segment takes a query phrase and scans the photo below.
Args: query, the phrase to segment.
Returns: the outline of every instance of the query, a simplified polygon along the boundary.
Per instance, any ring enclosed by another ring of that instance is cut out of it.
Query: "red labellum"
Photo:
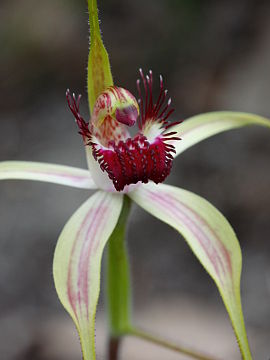
[[[174,148],[170,141],[179,139],[174,132],[168,132],[169,127],[177,123],[168,123],[168,119],[173,111],[170,107],[172,100],[166,100],[167,92],[164,88],[162,77],[160,79],[160,92],[157,101],[153,102],[152,90],[153,82],[151,70],[146,77],[140,69],[145,95],[143,99],[139,79],[137,83],[139,94],[140,115],[138,122],[139,131],[132,139],[129,135],[126,126],[133,126],[138,118],[139,107],[134,97],[126,89],[111,87],[98,97],[96,104],[94,118],[90,120],[90,124],[86,123],[82,118],[79,111],[79,96],[78,100],[67,91],[67,98],[69,106],[75,118],[86,145],[91,146],[94,159],[98,162],[102,171],[107,173],[117,191],[122,191],[126,185],[135,184],[140,181],[146,184],[150,179],[156,183],[163,182],[169,174],[172,167]],[[103,104],[100,109],[97,104]],[[106,109],[106,104],[110,105]]]
[[[125,185],[135,184],[140,181],[146,184],[150,179],[156,183],[163,182],[170,172],[172,165],[173,155],[170,153],[174,151],[173,146],[165,143],[166,139],[158,136],[153,143],[150,143],[144,135],[138,135],[133,138],[128,138],[125,142],[121,141],[117,144],[113,143],[111,145],[111,149],[107,149],[93,143],[92,145],[94,158],[98,161],[102,170],[107,172],[109,177],[113,182],[116,190],[120,191],[124,189]]]

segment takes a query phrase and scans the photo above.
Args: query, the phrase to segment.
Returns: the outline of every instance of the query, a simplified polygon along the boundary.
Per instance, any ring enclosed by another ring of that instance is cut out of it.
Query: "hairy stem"
[[[115,229],[112,234],[108,242],[107,261],[107,303],[110,327],[110,335],[112,338],[116,338],[120,336],[130,328],[130,278],[128,257],[125,240],[126,226],[131,204],[131,200],[125,195],[122,211]]]

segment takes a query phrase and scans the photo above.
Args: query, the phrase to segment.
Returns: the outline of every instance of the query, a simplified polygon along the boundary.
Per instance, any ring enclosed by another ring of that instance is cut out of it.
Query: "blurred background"
[[[151,69],[156,77],[162,72],[173,101],[176,121],[198,113],[216,110],[234,110],[251,112],[270,117],[270,1],[256,0],[105,0],[100,2],[100,17],[104,40],[110,56],[115,83],[136,93],[135,83],[138,76],[138,68]],[[81,167],[86,167],[83,146],[65,99],[66,87],[83,94],[82,112],[87,119],[86,69],[88,46],[87,6],[84,0],[21,0],[0,0],[0,160],[10,159],[52,162]],[[61,229],[76,208],[91,194],[87,191],[34,182],[7,181],[0,183],[0,358],[4,360],[81,360],[77,336],[71,321],[62,308],[55,293],[51,271],[54,248]],[[206,198],[225,214],[239,237],[243,252],[242,296],[244,312],[251,346],[256,360],[270,359],[270,244],[269,240],[270,226],[270,133],[265,129],[253,127],[225,133],[209,139],[186,151],[175,161],[169,183],[192,191]],[[225,309],[214,285],[183,240],[177,233],[134,206],[129,229],[128,240],[132,268],[135,316],[137,324],[177,342],[217,356],[221,359],[236,360],[240,357]],[[178,355],[134,339],[125,339],[121,353],[121,359],[137,360],[146,359],[187,359]],[[106,331],[102,294],[97,319],[97,344],[99,359],[105,359]]]

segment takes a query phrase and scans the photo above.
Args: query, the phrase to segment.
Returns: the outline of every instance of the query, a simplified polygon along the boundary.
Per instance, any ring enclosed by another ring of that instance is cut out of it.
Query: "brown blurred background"
[[[109,52],[115,83],[136,93],[135,84],[139,68],[152,69],[156,77],[162,72],[176,108],[175,119],[182,119],[197,113],[215,110],[236,110],[256,113],[270,117],[270,1],[250,0],[136,0],[99,0],[101,24],[106,47]],[[82,111],[87,117],[86,72],[88,41],[87,9],[85,1],[73,0],[0,0],[0,160],[11,159],[54,162],[81,167],[86,167],[83,147],[65,100],[66,87],[83,94]],[[61,229],[76,208],[89,196],[90,192],[40,183],[12,181],[0,183],[0,360],[79,360],[81,357],[73,325],[59,303],[54,288],[51,269],[54,248]],[[195,192],[206,198],[224,213],[238,234],[243,251],[243,270],[242,285],[243,305],[251,347],[256,360],[270,359],[270,245],[269,241],[270,225],[270,134],[267,130],[255,127],[221,134],[188,150],[176,160],[168,182]],[[176,341],[208,352],[227,360],[240,359],[228,318],[216,288],[180,236],[139,209],[134,208],[129,230],[129,246],[133,272],[135,317],[141,326]],[[122,359],[134,360],[155,359],[187,359],[133,339],[126,339],[122,349]],[[105,359],[106,330],[104,323],[104,301],[100,297],[97,336],[99,359]]]

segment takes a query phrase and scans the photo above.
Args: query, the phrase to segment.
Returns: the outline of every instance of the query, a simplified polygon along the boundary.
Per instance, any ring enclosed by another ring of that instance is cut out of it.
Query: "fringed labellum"
[[[98,97],[95,104],[90,122],[86,123],[80,115],[79,107],[80,95],[78,99],[67,90],[67,97],[68,103],[78,125],[85,144],[91,147],[93,157],[99,164],[102,171],[107,173],[117,191],[122,191],[126,185],[135,184],[139,182],[147,183],[150,179],[156,183],[162,183],[170,172],[175,151],[174,145],[170,142],[181,139],[175,136],[176,132],[169,132],[168,128],[180,122],[168,123],[168,119],[173,111],[170,107],[172,99],[166,100],[167,92],[164,88],[163,80],[160,75],[160,90],[158,98],[154,103],[152,94],[153,82],[152,71],[145,77],[141,69],[140,74],[145,93],[143,98],[140,86],[140,80],[136,80],[139,93],[139,101],[137,102],[133,95],[121,87],[111,86]],[[137,123],[139,132],[132,138],[127,129]]]

